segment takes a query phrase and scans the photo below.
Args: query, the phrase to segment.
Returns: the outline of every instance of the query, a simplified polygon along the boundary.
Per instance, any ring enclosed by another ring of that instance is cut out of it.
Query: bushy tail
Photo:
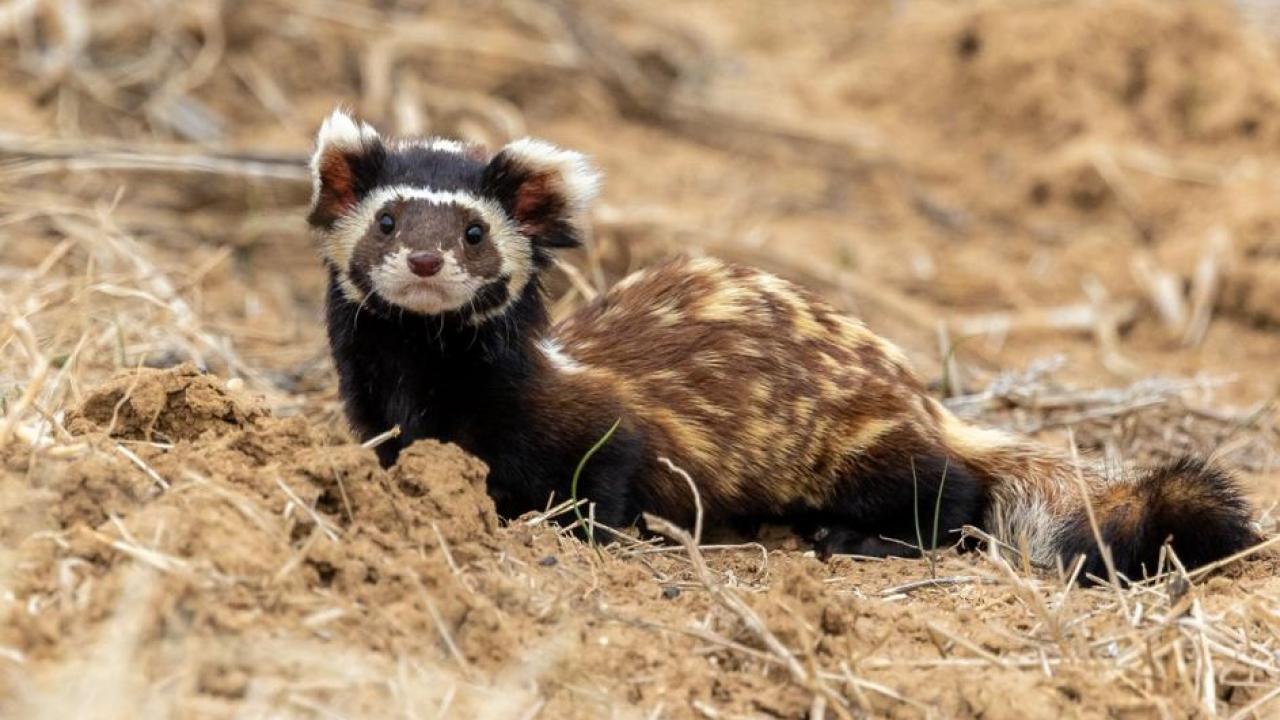
[[[1092,486],[1094,512],[1101,537],[1110,550],[1116,571],[1132,581],[1156,571],[1161,548],[1167,541],[1182,564],[1190,569],[1224,558],[1255,543],[1258,539],[1251,523],[1252,510],[1232,475],[1202,460],[1186,457],[1143,471],[1134,478]],[[1058,534],[1055,551],[1064,561],[1084,555],[1083,573],[1106,579],[1107,570],[1083,505],[1071,511]]]
[[[1078,467],[1072,459],[1052,450],[1000,433],[971,427],[950,416],[944,423],[944,436],[951,447],[985,483],[987,504],[983,528],[1011,546],[1029,553],[1034,563],[1069,567],[1081,556],[1085,557],[1081,577],[1092,575],[1106,580],[1108,573],[1080,488],[1083,480],[1099,533],[1110,552],[1117,573],[1134,581],[1156,571],[1162,546],[1167,542],[1188,570],[1218,560],[1254,544],[1259,539],[1252,525],[1252,508],[1232,475],[1200,459],[1184,458],[1113,480],[1091,466]]]

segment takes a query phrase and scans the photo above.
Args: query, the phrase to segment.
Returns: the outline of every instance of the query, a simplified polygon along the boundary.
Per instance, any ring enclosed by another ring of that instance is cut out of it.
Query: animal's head
[[[480,147],[443,139],[384,140],[374,128],[339,110],[331,114],[320,127],[311,166],[314,189],[309,222],[321,238],[323,254],[347,298],[360,304],[375,296],[391,306],[423,315],[458,313],[477,324],[500,315],[527,290],[537,273],[549,264],[553,249],[577,246],[581,242],[583,216],[597,193],[600,174],[584,155],[531,138],[511,142],[491,157]]]

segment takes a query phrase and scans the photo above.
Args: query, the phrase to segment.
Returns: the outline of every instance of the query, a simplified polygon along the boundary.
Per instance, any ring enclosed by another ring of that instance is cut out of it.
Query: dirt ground
[[[558,2],[36,0],[0,4],[0,717],[203,718],[1271,717],[1280,712],[1280,559],[1266,548],[1207,574],[1170,573],[1135,588],[1082,588],[993,554],[944,552],[925,560],[819,560],[798,540],[777,532],[762,542],[689,548],[634,540],[593,548],[535,514],[505,525],[484,493],[485,466],[454,447],[419,442],[389,471],[346,432],[320,320],[324,275],[303,220],[310,190],[305,164],[316,125],[343,102],[388,132],[457,135],[493,146],[533,133],[592,154],[607,176],[590,243],[551,278],[557,316],[566,314],[629,272],[673,253],[704,253],[760,266],[816,289],[900,345],[956,413],[1129,465],[1194,451],[1236,469],[1256,500],[1259,527],[1271,537],[1280,489],[1280,203],[1280,16],[1266,4],[1120,0]]]

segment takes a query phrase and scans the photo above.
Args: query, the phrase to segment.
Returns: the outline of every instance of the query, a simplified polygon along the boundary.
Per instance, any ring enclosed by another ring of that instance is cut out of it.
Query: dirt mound
[[[121,373],[110,382],[91,392],[68,419],[68,428],[75,433],[102,431],[113,437],[135,440],[190,440],[209,432],[220,434],[245,425],[266,414],[262,403],[242,393],[231,392],[218,378],[200,372],[193,364],[183,364],[170,369]]]
[[[32,660],[55,657],[70,647],[90,647],[115,632],[125,603],[142,602],[146,620],[128,630],[136,641],[174,637],[222,638],[235,644],[285,636],[301,642],[316,636],[373,652],[437,645],[456,653],[460,663],[489,665],[507,659],[515,646],[493,603],[458,578],[459,568],[497,550],[498,522],[484,486],[485,466],[454,447],[423,441],[408,448],[393,471],[383,472],[373,452],[299,418],[276,419],[211,376],[183,367],[118,378],[91,393],[71,425],[79,431],[110,429],[110,439],[94,444],[87,456],[58,467],[40,489],[40,501],[57,533],[30,536],[17,548],[11,590],[25,602],[8,610],[0,644]],[[249,677],[261,676],[264,668],[250,660],[191,658],[200,693],[241,699]],[[161,648],[151,648],[132,660],[158,673],[173,659]],[[173,443],[137,443],[126,458],[115,439],[162,438]]]
[[[218,418],[194,439],[133,443],[132,457],[121,454],[119,437],[90,432],[85,456],[45,469],[31,495],[48,514],[50,531],[26,534],[14,551],[5,585],[15,601],[4,605],[0,646],[27,669],[22,683],[0,689],[0,709],[16,715],[82,713],[84,698],[99,697],[101,715],[124,717],[141,705],[170,713],[227,714],[247,704],[276,708],[305,683],[310,702],[348,712],[381,714],[407,697],[466,716],[497,715],[535,701],[527,683],[541,677],[558,716],[587,719],[620,701],[659,702],[649,683],[710,700],[718,694],[752,692],[763,687],[755,668],[738,665],[723,674],[697,656],[676,660],[666,643],[652,643],[653,627],[677,626],[691,609],[708,608],[704,596],[682,596],[668,580],[681,564],[673,555],[656,556],[646,566],[593,550],[534,517],[502,527],[485,490],[486,466],[454,447],[424,440],[404,450],[396,467],[383,471],[373,451],[300,417],[281,419],[241,408],[201,415]],[[129,388],[164,388],[171,400],[142,408],[129,428],[167,428],[193,414],[184,398],[193,386],[204,407],[230,408],[238,403],[217,380],[183,370],[146,371],[124,385],[119,378],[91,394],[90,403],[119,403]],[[761,705],[745,696],[733,701],[744,708],[783,708],[793,715],[805,706],[803,691]],[[575,677],[599,678],[603,667],[611,675],[644,678],[620,687],[578,688]],[[165,693],[163,677],[179,677],[181,692]],[[760,573],[758,560],[739,563],[744,572]]]

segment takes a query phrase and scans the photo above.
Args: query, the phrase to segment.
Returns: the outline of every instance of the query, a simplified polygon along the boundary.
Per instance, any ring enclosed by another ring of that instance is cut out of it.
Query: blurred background
[[[192,360],[219,373],[246,377],[280,404],[297,406],[332,387],[318,320],[323,277],[302,220],[308,196],[305,162],[318,120],[341,102],[391,134],[437,134],[499,145],[519,135],[539,135],[592,154],[608,173],[592,244],[553,285],[562,312],[648,261],[677,252],[704,252],[765,267],[818,289],[909,349],[924,371],[955,395],[985,387],[994,373],[1051,357],[1060,378],[1107,386],[1156,375],[1213,375],[1214,399],[1242,406],[1274,395],[1280,335],[1280,212],[1276,208],[1280,89],[1269,3],[1161,2],[572,2],[454,2],[11,0],[0,6],[0,302],[30,322],[46,355],[71,357],[84,369]]]

